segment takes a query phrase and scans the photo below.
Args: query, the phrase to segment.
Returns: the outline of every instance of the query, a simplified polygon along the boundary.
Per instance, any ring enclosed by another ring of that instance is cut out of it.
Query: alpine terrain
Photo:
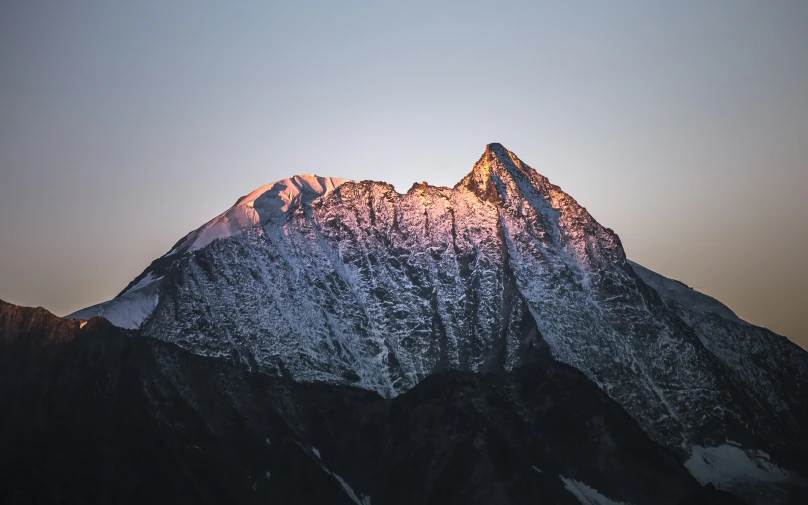
[[[585,504],[728,503],[802,503],[808,496],[808,354],[784,337],[744,322],[722,303],[628,260],[617,234],[597,222],[584,207],[499,144],[490,144],[470,173],[452,188],[417,184],[401,195],[389,183],[300,175],[263,186],[182,239],[111,300],[59,319],[43,310],[0,305],[2,457],[7,469],[0,493],[21,503],[51,501],[68,493],[76,502],[343,503],[581,503]]]

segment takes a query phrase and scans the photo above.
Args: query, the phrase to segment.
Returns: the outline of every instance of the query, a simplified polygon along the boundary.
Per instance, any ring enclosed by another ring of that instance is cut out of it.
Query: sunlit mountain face
[[[269,184],[240,199],[233,207],[184,237],[111,300],[70,315],[88,325],[4,305],[3,359],[14,365],[6,375],[4,399],[12,409],[6,433],[26,433],[8,452],[7,464],[22,458],[30,444],[103,430],[107,439],[87,452],[86,471],[96,471],[102,447],[116,448],[110,457],[130,475],[98,491],[99,501],[157,496],[173,475],[182,475],[182,492],[162,494],[160,499],[225,502],[282,499],[287,503],[574,503],[797,503],[805,495],[808,445],[808,354],[785,338],[744,322],[722,303],[628,260],[617,233],[597,222],[578,202],[499,144],[490,144],[469,174],[452,188],[418,184],[402,195],[387,183],[300,175]],[[82,402],[97,415],[91,430],[77,420],[57,427],[57,419],[78,417],[59,398]],[[77,482],[76,474],[51,468],[32,474],[17,465],[23,482],[38,482],[55,472],[59,482]],[[57,461],[78,446],[65,442],[47,446],[48,461]],[[145,446],[123,440],[130,429],[142,435]],[[118,418],[115,406],[123,406],[132,417]],[[6,488],[30,497],[9,479]],[[226,475],[224,483],[209,483],[213,475]],[[25,455],[26,466],[41,459]],[[90,493],[82,480],[77,492]]]

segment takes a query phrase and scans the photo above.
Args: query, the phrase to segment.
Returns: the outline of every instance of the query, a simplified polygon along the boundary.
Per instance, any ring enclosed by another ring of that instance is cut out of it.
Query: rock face
[[[26,321],[0,326],[0,502],[10,504],[51,503],[194,503],[375,504],[615,504],[740,504],[730,495],[700,486],[671,452],[648,439],[623,409],[578,371],[539,352],[533,362],[503,375],[446,372],[433,375],[390,401],[371,391],[342,385],[297,382],[247,371],[237,363],[195,355],[174,345],[117,328],[98,317],[78,329],[68,320],[53,333],[55,318],[41,309],[32,311]],[[0,319],[19,309],[0,305]]]
[[[599,224],[582,206],[499,144],[490,144],[471,172],[453,188],[415,185],[404,195],[388,184],[300,176],[262,188],[239,201],[235,207],[181,240],[168,254],[156,261],[117,298],[102,305],[103,314],[120,326],[139,326],[143,333],[204,356],[233,359],[248,369],[301,382],[353,385],[391,397],[406,392],[431,375],[444,371],[507,372],[529,363],[546,350],[554,359],[578,369],[624,408],[651,438],[686,456],[699,448],[719,447],[729,441],[798,465],[808,448],[806,394],[808,390],[808,358],[805,352],[781,337],[742,322],[723,305],[693,291],[663,282],[661,277],[627,261],[617,234]],[[139,316],[116,322],[117,312]]]

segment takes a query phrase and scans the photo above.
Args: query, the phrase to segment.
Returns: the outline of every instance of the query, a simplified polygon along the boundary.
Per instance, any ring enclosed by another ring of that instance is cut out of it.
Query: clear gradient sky
[[[743,318],[808,344],[808,2],[767,0],[488,2],[337,2],[69,1],[6,0],[0,10],[0,298],[20,304],[45,307],[60,315],[112,297],[178,239],[260,185],[298,173],[388,181],[404,192],[416,181],[450,186],[463,178],[489,142],[500,142],[587,207],[600,222],[618,232],[631,259],[724,301]]]

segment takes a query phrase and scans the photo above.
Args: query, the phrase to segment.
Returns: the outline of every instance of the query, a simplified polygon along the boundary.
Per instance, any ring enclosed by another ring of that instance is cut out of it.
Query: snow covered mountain
[[[266,185],[239,199],[233,207],[184,237],[165,255],[153,263],[150,267],[127,286],[115,299],[76,312],[67,317],[86,319],[101,315],[119,327],[130,329],[138,328],[154,309],[158,299],[157,291],[165,269],[170,259],[196,250],[206,246],[215,240],[237,235],[247,230],[257,228],[271,220],[282,219],[290,209],[307,205],[348,180],[344,179],[319,177],[315,175],[300,175]]]
[[[403,195],[381,182],[298,176],[266,186],[239,200],[234,207],[180,240],[170,252],[156,260],[115,299],[73,314],[78,319],[100,314],[121,327],[139,327],[144,334],[176,344],[196,354],[231,359],[252,370],[308,381],[349,384],[395,396],[412,388],[428,375],[447,370],[503,372],[533,361],[545,349],[556,359],[578,369],[629,412],[653,439],[689,458],[693,475],[718,484],[744,479],[769,463],[767,476],[787,482],[798,478],[768,461],[769,455],[792,465],[808,448],[808,356],[785,338],[745,323],[717,301],[628,261],[617,234],[599,224],[582,206],[499,144],[490,144],[471,172],[453,188],[416,184]]]

